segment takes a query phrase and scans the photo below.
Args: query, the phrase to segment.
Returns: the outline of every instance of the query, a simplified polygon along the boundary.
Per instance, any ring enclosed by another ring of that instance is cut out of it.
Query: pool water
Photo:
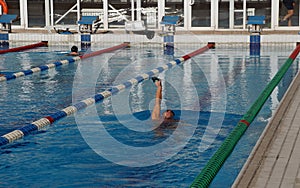
[[[136,85],[68,117],[64,118],[45,128],[14,142],[1,147],[0,171],[2,176],[0,186],[4,187],[91,187],[188,187],[243,115],[247,111],[293,50],[293,46],[287,45],[262,47],[260,57],[251,57],[247,47],[228,45],[212,49],[184,63],[158,75],[162,79],[163,87],[162,109],[174,109],[176,116],[180,121],[175,128],[157,127],[150,119],[154,103],[155,87],[150,79]],[[134,46],[41,72],[0,83],[0,99],[1,113],[0,130],[1,136],[14,130],[94,95],[107,89],[165,64],[203,46],[180,47],[175,49],[174,56],[164,54],[160,45],[146,45],[142,47]],[[298,69],[298,57],[266,103],[212,183],[210,187],[230,187],[234,181],[261,133],[278,105]],[[69,48],[51,46],[23,52],[2,54],[0,67],[1,71],[12,72],[29,69],[33,67],[50,63],[66,58],[65,54],[60,52]],[[93,46],[93,50],[100,50],[102,46]]]

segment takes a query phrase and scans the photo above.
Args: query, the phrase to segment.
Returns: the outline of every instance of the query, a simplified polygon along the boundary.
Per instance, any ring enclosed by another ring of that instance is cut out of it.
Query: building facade
[[[13,28],[21,28],[25,29],[36,28],[46,28],[57,27],[62,25],[77,26],[77,21],[84,15],[95,15],[100,17],[96,24],[101,29],[107,30],[112,29],[120,29],[124,28],[127,21],[144,21],[149,29],[160,29],[160,21],[164,15],[180,15],[180,20],[178,26],[186,30],[209,30],[213,31],[222,30],[247,30],[247,16],[252,15],[264,15],[266,18],[264,28],[266,30],[299,30],[299,3],[297,0],[294,9],[294,14],[292,17],[292,25],[290,26],[280,20],[288,11],[281,0],[6,0],[9,14],[17,14],[20,19],[13,23]]]

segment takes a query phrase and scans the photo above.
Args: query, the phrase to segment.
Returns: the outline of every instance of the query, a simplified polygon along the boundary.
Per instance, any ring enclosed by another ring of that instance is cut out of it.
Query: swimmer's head
[[[175,115],[174,111],[173,111],[169,109],[167,109],[163,114],[164,119],[173,119]]]
[[[72,52],[78,52],[78,47],[76,46],[72,46],[71,51]]]

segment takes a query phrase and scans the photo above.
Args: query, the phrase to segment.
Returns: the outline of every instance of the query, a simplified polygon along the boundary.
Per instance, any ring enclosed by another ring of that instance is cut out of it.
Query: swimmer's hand
[[[159,81],[156,81],[155,84],[156,86],[161,88],[162,87],[160,79]]]
[[[151,78],[153,82],[154,82],[157,87],[161,87],[161,80],[160,79],[156,77],[153,77]]]
[[[154,83],[157,81],[159,81],[161,80],[157,77],[153,77],[151,78]]]

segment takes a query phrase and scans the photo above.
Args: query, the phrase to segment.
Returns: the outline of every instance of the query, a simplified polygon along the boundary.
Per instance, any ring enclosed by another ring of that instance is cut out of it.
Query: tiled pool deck
[[[299,73],[294,80],[272,119],[264,131],[247,161],[239,175],[233,187],[241,188],[252,187],[258,188],[263,187],[274,188],[278,187],[287,188],[300,188],[300,131],[300,76]]]

